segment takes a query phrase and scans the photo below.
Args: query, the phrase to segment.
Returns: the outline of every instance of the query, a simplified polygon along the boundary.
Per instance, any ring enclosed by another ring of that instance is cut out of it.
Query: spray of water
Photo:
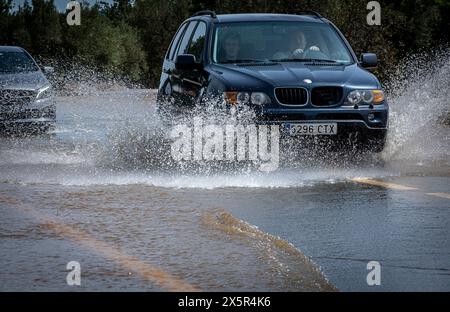
[[[450,98],[447,91],[450,85],[450,48],[443,48],[433,53],[424,53],[407,57],[393,72],[390,80],[386,87],[391,108],[390,117],[390,126],[387,145],[382,155],[384,161],[400,161],[405,160],[414,161],[420,164],[427,161],[441,160],[449,162],[449,129],[445,121],[450,114]]]
[[[46,74],[52,84],[57,95],[69,96],[98,95],[105,91],[123,91],[129,89],[138,89],[143,88],[143,85],[125,76],[118,76],[118,70],[113,67],[108,68],[104,68],[92,65],[90,62],[82,57],[74,57],[69,60],[60,58],[41,59],[42,63],[54,68],[56,72]]]
[[[442,49],[436,53],[409,57],[392,72],[390,81],[386,86],[391,112],[387,146],[380,156],[353,150],[330,149],[328,142],[307,142],[303,145],[287,140],[280,147],[280,167],[276,172],[266,173],[259,172],[252,163],[217,164],[209,162],[173,163],[170,152],[171,141],[167,135],[172,127],[162,122],[155,113],[156,91],[128,89],[129,82],[118,79],[112,75],[79,66],[74,70],[64,70],[53,78],[57,85],[64,85],[62,96],[58,98],[59,103],[58,112],[59,123],[51,137],[3,139],[1,144],[0,163],[2,167],[4,180],[35,183],[88,184],[118,184],[141,183],[171,187],[295,187],[318,181],[333,182],[357,176],[381,177],[408,173],[408,169],[400,169],[392,164],[412,163],[418,166],[438,161],[438,169],[449,168],[449,127],[442,122],[442,118],[448,115],[450,105],[446,92],[450,83],[450,49]],[[194,117],[201,117],[205,124],[226,125],[237,121],[213,105],[204,105],[194,110],[189,118],[175,122],[189,124]],[[251,111],[242,111],[239,122],[244,123],[251,120],[253,116]],[[17,168],[10,165],[25,167],[25,169]],[[60,173],[66,166],[67,172]],[[28,169],[31,165],[35,166],[33,170]]]
[[[241,163],[236,166],[223,165],[217,166],[209,162],[200,162],[180,165],[173,162],[170,156],[170,141],[167,137],[170,127],[162,123],[156,116],[152,117],[154,121],[143,126],[131,121],[121,129],[111,129],[107,151],[103,155],[108,155],[109,159],[101,158],[99,163],[121,169],[144,169],[153,174],[162,170],[171,174],[171,181],[175,176],[182,186],[190,183],[182,183],[183,179],[195,178],[199,180],[200,185],[216,185],[216,179],[229,182],[231,186],[249,185],[258,186],[282,186],[293,185],[310,180],[337,180],[357,175],[385,176],[391,174],[407,174],[404,168],[392,167],[392,164],[406,161],[415,165],[420,165],[437,161],[439,166],[449,161],[448,129],[442,121],[449,112],[449,99],[444,91],[450,84],[450,55],[448,47],[431,54],[412,55],[404,60],[391,74],[391,78],[386,87],[391,108],[390,128],[387,145],[382,155],[375,155],[357,150],[330,150],[329,142],[314,142],[312,149],[310,140],[303,145],[297,142],[285,141],[280,148],[282,167],[279,172],[268,175],[262,174],[247,164]],[[193,114],[185,120],[177,120],[178,124],[192,122],[193,117],[201,117],[205,123],[223,125],[235,122],[228,114],[211,104],[193,110]],[[254,116],[251,111],[242,111],[239,122],[250,122]],[[209,103],[216,103],[215,98]],[[222,182],[216,186],[224,186]]]

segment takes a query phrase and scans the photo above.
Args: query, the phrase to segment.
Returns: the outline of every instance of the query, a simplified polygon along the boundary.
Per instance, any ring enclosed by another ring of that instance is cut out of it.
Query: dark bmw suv
[[[205,105],[215,99],[229,107],[248,107],[255,111],[255,123],[279,124],[284,133],[290,136],[315,136],[343,138],[345,142],[353,143],[358,142],[376,152],[383,150],[388,124],[388,105],[379,81],[368,69],[377,66],[376,54],[365,53],[358,59],[348,42],[335,25],[315,12],[308,12],[298,15],[272,14],[241,14],[217,15],[211,11],[202,11],[183,22],[173,39],[164,59],[158,94],[157,111],[162,116],[171,116],[192,111],[194,106]]]
[[[52,92],[51,86],[44,74],[31,56],[22,47],[8,46],[0,46],[0,122],[1,132],[10,130],[27,132],[32,131],[45,131],[54,126],[56,113],[55,101]],[[44,66],[44,70],[51,72],[53,68]]]

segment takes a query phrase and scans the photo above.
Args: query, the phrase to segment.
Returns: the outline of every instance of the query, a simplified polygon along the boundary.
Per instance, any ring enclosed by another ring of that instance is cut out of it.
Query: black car
[[[249,107],[255,111],[256,123],[279,124],[288,136],[320,136],[344,138],[348,142],[357,142],[373,151],[381,151],[384,146],[388,123],[388,106],[380,82],[368,69],[377,66],[376,54],[365,53],[358,59],[348,42],[335,25],[315,12],[308,12],[297,15],[275,14],[240,14],[218,15],[211,11],[202,11],[183,22],[173,38],[164,60],[158,93],[157,110],[161,116],[181,114],[211,102],[204,100],[214,98],[231,107]]]
[[[55,121],[56,113],[55,101],[52,92],[51,85],[35,61],[28,52],[22,48],[13,46],[0,46],[0,126],[3,131],[13,130],[26,131],[32,130],[45,131],[52,127]],[[53,71],[51,67],[44,68],[49,72]]]

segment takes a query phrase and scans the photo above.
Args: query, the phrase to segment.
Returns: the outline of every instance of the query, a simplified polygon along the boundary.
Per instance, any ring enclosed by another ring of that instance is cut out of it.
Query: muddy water
[[[12,289],[56,290],[61,287],[71,290],[65,285],[65,264],[73,260],[81,262],[86,289],[95,290],[109,289],[133,290],[189,290],[189,288],[173,288],[158,275],[147,275],[127,257],[134,257],[141,263],[171,275],[169,280],[180,279],[186,284],[204,290],[329,290],[333,289],[311,263],[296,249],[285,241],[262,232],[234,217],[218,205],[200,206],[190,198],[193,194],[186,190],[167,190],[145,185],[116,186],[72,187],[30,185],[24,186],[2,185],[1,196],[2,223],[0,232],[2,249],[2,272],[3,290]]]
[[[119,168],[116,163],[123,160],[123,155],[111,155],[116,149],[117,131],[131,127],[150,128],[154,122],[152,91],[131,91],[90,96],[59,98],[57,124],[52,134],[29,137],[2,137],[1,142],[0,167],[0,205],[2,220],[0,224],[1,267],[2,290],[72,290],[65,284],[65,265],[72,260],[80,262],[83,272],[84,289],[95,290],[162,290],[198,289],[205,290],[335,290],[311,261],[288,242],[259,230],[255,227],[236,218],[217,203],[200,204],[195,198],[210,195],[202,193],[200,183],[197,193],[181,187],[189,186],[190,176],[178,176],[173,173],[157,174],[149,169]],[[209,176],[197,176],[207,189],[214,186]]]

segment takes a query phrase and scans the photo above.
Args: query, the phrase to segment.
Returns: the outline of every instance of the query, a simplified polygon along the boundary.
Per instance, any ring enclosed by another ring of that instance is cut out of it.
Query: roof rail
[[[215,12],[210,10],[202,10],[204,11],[199,11],[193,14],[192,17],[199,16],[208,15],[212,17],[212,18],[216,18],[217,16]]]
[[[296,14],[299,15],[310,15],[315,16],[319,18],[323,18],[323,16],[317,12],[316,11],[312,11],[306,10],[308,11],[301,11]]]

